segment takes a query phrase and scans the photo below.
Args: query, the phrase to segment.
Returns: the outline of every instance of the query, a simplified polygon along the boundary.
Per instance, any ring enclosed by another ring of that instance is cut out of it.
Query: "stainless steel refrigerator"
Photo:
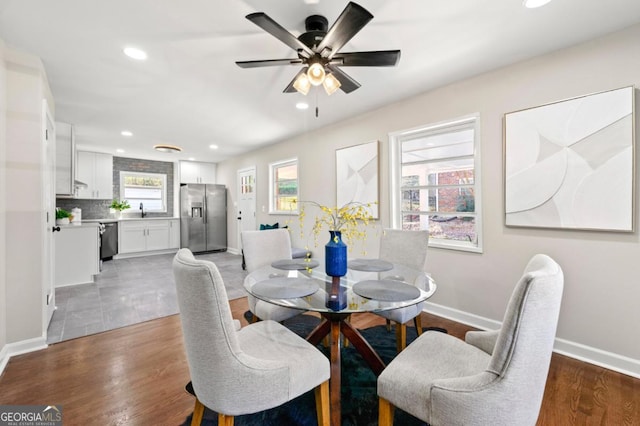
[[[181,184],[180,190],[181,248],[188,248],[193,252],[218,251],[225,251],[227,247],[227,223],[226,190],[225,185],[207,184]]]

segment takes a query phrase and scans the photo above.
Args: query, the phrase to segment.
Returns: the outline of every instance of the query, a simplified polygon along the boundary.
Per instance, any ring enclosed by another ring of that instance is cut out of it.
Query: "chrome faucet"
[[[143,209],[143,204],[141,201],[139,209],[141,210],[141,217],[144,218],[145,216],[144,207]]]

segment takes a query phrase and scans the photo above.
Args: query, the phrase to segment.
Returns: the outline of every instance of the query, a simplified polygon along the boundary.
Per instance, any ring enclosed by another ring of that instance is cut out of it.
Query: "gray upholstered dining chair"
[[[197,260],[188,249],[181,249],[174,258],[173,267],[187,358],[196,400],[192,421],[192,425],[200,425],[205,407],[218,413],[218,425],[232,426],[234,416],[258,412],[278,406],[315,388],[318,425],[329,426],[328,380],[331,373],[328,358],[309,343],[277,322],[263,321],[238,329],[232,317],[223,281],[215,264],[209,261]]]
[[[424,271],[428,247],[429,231],[413,231],[389,229],[384,229],[380,242],[379,258],[397,264],[405,265],[419,271]],[[424,307],[424,301],[415,305],[388,311],[377,312],[377,314],[387,319],[387,324],[391,321],[396,323],[396,343],[398,353],[406,347],[406,323],[414,319],[417,335],[422,334],[421,313]],[[385,274],[393,276],[393,271],[381,273],[381,278],[385,278]]]
[[[241,236],[242,244],[245,258],[246,270],[250,273],[262,267],[267,266],[277,260],[288,259],[292,259],[291,243],[289,231],[285,229],[270,229],[272,230],[252,231],[242,231]],[[253,316],[253,319],[271,320],[279,322],[296,316],[305,312],[305,311],[297,309],[279,306],[260,300],[249,294],[248,299],[249,309]]]
[[[380,398],[379,425],[388,426],[393,424],[393,406],[397,407],[433,426],[444,425],[535,425],[541,405],[553,347],[561,302],[564,281],[561,267],[548,256],[538,254],[530,260],[509,301],[501,328],[496,331],[467,332],[466,341],[438,332],[425,332],[393,360],[378,378],[377,392]]]

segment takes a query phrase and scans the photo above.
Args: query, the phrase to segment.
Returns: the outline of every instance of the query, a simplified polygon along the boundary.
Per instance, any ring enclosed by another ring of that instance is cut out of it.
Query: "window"
[[[281,214],[298,214],[297,205],[293,201],[298,199],[298,173],[297,158],[270,164],[270,201],[269,212]]]
[[[479,141],[479,115],[474,115],[455,120],[397,132],[390,135],[390,155],[392,215],[393,226],[407,230],[429,230],[431,246],[481,252],[480,176],[475,171],[480,170]]]
[[[128,201],[131,207],[124,212],[130,212],[139,209],[142,202],[145,212],[167,212],[167,207],[166,174],[143,173],[128,171],[120,171],[120,198]]]

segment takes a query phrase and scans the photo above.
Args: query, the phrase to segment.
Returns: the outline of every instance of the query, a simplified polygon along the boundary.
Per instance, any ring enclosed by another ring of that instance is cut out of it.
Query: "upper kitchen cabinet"
[[[180,171],[180,183],[187,183],[216,184],[216,171],[217,167],[215,163],[198,162],[188,161],[179,161]]]
[[[76,180],[85,184],[86,187],[79,185],[77,191],[76,198],[95,199],[113,199],[113,156],[109,154],[83,151],[77,151],[76,176]]]
[[[73,196],[75,187],[74,183],[75,177],[75,152],[73,126],[67,123],[56,122],[56,196]]]

